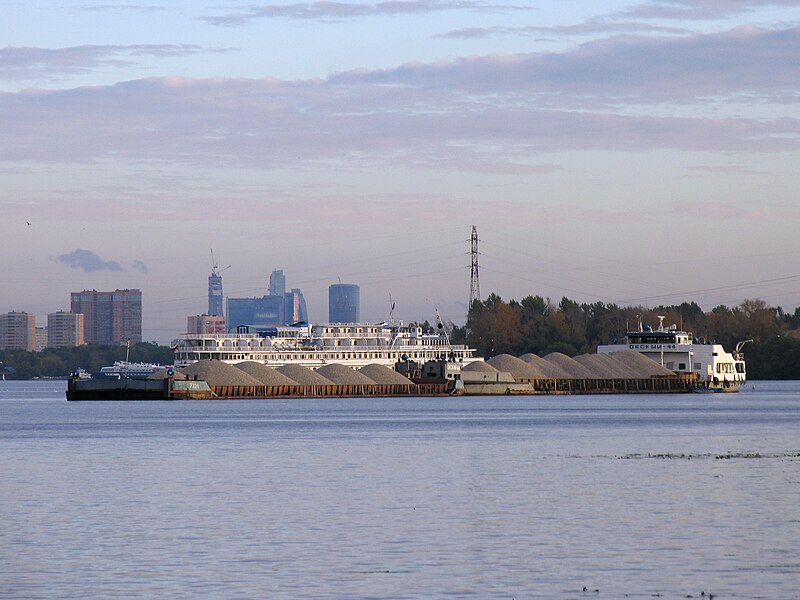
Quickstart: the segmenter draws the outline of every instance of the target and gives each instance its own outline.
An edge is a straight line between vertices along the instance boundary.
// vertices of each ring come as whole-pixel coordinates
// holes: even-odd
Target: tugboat
[[[722,345],[713,343],[701,343],[690,333],[678,330],[676,325],[663,327],[664,316],[658,316],[659,322],[658,328],[654,331],[651,326],[644,327],[640,317],[638,330],[626,332],[623,343],[599,344],[597,350],[597,354],[630,351],[637,352],[669,369],[676,373],[695,373],[698,377],[698,384],[694,391],[703,392],[737,392],[746,381],[746,367],[742,349],[746,343],[753,340],[745,340],[738,343],[733,353],[727,352]]]

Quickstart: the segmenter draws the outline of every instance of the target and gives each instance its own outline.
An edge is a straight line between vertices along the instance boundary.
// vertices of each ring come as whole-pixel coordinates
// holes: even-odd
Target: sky
[[[433,321],[437,309],[444,319],[463,324],[470,296],[470,228],[478,229],[480,292],[509,300],[537,294],[546,298],[649,306],[694,301],[707,310],[756,298],[792,313],[800,303],[800,0],[633,0],[627,1],[417,0],[215,3],[152,0],[116,2],[0,1],[0,311],[28,311],[44,326],[48,312],[68,310],[70,291],[139,288],[143,293],[143,339],[167,343],[186,329],[186,316],[207,312],[207,279],[214,260],[222,271],[226,297],[263,296],[271,270],[284,269],[288,287],[303,289],[312,322],[327,321],[327,288],[338,281],[361,285],[362,321],[387,320],[392,299],[395,319]]]

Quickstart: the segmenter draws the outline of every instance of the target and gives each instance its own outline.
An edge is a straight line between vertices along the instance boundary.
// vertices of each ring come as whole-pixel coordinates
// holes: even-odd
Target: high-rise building
[[[352,284],[344,284],[340,283],[329,286],[329,323],[356,323],[360,322],[360,290],[359,286]]]
[[[286,292],[286,279],[283,270],[273,270],[270,275],[269,284],[269,296],[283,296]]]
[[[230,265],[220,268],[214,257],[213,249],[211,249],[212,269],[210,276],[208,278],[208,310],[207,314],[210,316],[223,316],[223,285],[221,273],[230,267]]]
[[[216,269],[212,269],[212,273],[208,278],[208,316],[223,316],[223,289],[222,276]]]
[[[72,292],[71,297],[71,312],[84,314],[84,334],[86,343],[109,344],[124,344],[129,338],[132,343],[142,342],[142,292],[137,289],[126,289],[109,292],[99,292],[95,290],[85,290],[81,292]]]
[[[187,333],[192,334],[222,334],[226,333],[225,318],[221,316],[203,315],[187,316]]]
[[[261,297],[243,298],[228,298],[226,310],[226,326],[229,333],[237,332],[241,326],[245,326],[255,329],[280,325],[289,325],[297,322],[308,321],[308,316],[305,299],[300,289],[294,288],[289,292],[285,292],[285,276],[282,270],[274,270],[270,276],[269,294]]]
[[[247,298],[227,298],[227,327],[229,332],[236,332],[240,326],[247,326],[256,328],[286,324],[285,317],[285,297],[265,295],[261,297]]]
[[[35,346],[34,351],[39,352],[43,351],[47,348],[48,336],[48,331],[47,327],[41,327],[37,326],[35,329]]]
[[[21,350],[34,351],[36,346],[36,334],[35,315],[29,314],[25,312],[17,312],[13,311],[4,315],[0,315],[0,349],[17,349]]]
[[[305,300],[301,290],[294,287],[291,291],[284,294],[284,305],[285,309],[284,322],[290,324],[308,321],[308,314]]]
[[[85,344],[84,323],[84,315],[69,312],[60,311],[48,314],[47,339],[47,347],[55,348],[79,346]]]

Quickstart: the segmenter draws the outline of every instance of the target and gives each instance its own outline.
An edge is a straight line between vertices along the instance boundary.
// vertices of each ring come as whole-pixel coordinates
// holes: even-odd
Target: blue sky
[[[262,295],[271,270],[282,267],[289,286],[304,289],[313,321],[327,319],[326,287],[339,279],[362,285],[362,318],[384,320],[392,294],[400,319],[432,319],[435,307],[455,322],[463,322],[469,290],[469,233],[475,224],[480,234],[481,292],[519,299],[526,295],[646,305],[694,300],[706,309],[758,297],[792,312],[800,302],[800,248],[798,242],[800,168],[800,2],[746,0],[563,2],[394,0],[381,2],[127,3],[0,2],[0,234],[2,241],[0,311],[27,310],[43,324],[46,313],[67,308],[70,290],[139,287],[144,293],[144,338],[167,341],[184,329],[186,315],[204,312],[212,246],[224,273],[226,296]]]

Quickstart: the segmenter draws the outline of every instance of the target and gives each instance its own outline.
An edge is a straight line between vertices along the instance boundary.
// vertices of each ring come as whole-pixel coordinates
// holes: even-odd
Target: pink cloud
[[[739,205],[727,203],[710,201],[705,202],[678,202],[673,204],[673,212],[682,215],[694,218],[713,220],[717,221],[721,220],[742,221],[760,220],[764,218],[764,214],[762,210],[744,209]]]

